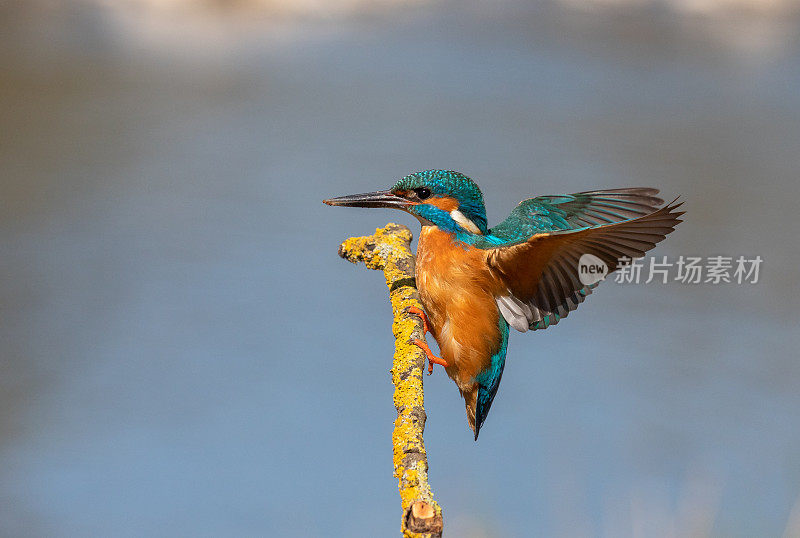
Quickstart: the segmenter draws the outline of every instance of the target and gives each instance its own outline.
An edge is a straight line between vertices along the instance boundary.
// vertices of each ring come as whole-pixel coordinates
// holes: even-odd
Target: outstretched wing
[[[570,201],[552,204],[567,215],[563,220],[588,224],[577,229],[565,228],[535,233],[523,241],[493,248],[487,253],[487,262],[490,268],[506,287],[509,294],[497,298],[497,304],[503,316],[511,326],[520,331],[545,328],[556,323],[581,303],[597,284],[587,286],[581,283],[578,272],[579,259],[584,254],[592,254],[607,264],[609,273],[617,268],[620,258],[627,257],[632,259],[641,257],[674,230],[684,212],[677,211],[682,203],[673,203],[651,212],[647,200],[655,200],[651,189],[629,189],[625,191],[599,191],[581,194],[590,196],[588,201]],[[614,216],[610,214],[612,202],[604,200],[596,201],[603,192],[612,193],[617,207]],[[618,199],[623,192],[636,190],[629,195],[632,201],[622,204]],[[599,219],[615,219],[605,222]]]
[[[624,188],[592,191],[556,196],[542,196],[525,200],[514,209],[506,220],[491,229],[490,234],[495,244],[508,245],[527,241],[533,234],[563,230],[572,230],[593,226],[615,223],[649,214],[662,205],[664,201],[656,196],[659,190],[651,188]]]

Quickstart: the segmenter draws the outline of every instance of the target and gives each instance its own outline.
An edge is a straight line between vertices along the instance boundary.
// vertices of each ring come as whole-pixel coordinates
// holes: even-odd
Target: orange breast
[[[430,320],[432,332],[441,350],[443,359],[450,365],[446,370],[448,374],[463,391],[474,384],[474,377],[489,365],[492,355],[498,351],[501,336],[499,328],[499,312],[494,298],[498,291],[499,282],[491,274],[487,265],[485,251],[454,242],[454,236],[434,226],[424,226],[418,245],[416,269],[416,279],[422,302]]]

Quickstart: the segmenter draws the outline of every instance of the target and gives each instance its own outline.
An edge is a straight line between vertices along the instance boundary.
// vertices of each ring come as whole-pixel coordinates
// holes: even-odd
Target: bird
[[[505,220],[489,229],[482,191],[474,181],[458,171],[433,169],[413,173],[398,180],[390,189],[323,200],[329,206],[400,209],[416,217],[422,226],[416,253],[415,280],[423,310],[409,309],[422,318],[425,333],[431,333],[440,348],[441,358],[434,355],[424,339],[413,342],[427,354],[430,375],[434,364],[442,365],[464,399],[468,422],[476,441],[501,383],[506,358],[510,328],[521,332],[543,330],[559,323],[581,304],[601,281],[590,281],[578,272],[582,256],[588,255],[604,264],[608,274],[630,260],[641,257],[682,223],[679,198],[665,205],[657,189],[640,187],[585,191],[571,194],[540,196],[521,201]]]

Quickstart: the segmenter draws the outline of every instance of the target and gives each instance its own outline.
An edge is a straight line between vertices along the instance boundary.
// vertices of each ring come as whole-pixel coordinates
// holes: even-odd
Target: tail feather
[[[479,385],[476,383],[466,390],[460,390],[461,395],[464,399],[469,426],[474,433],[475,439],[476,441],[477,439],[480,428],[480,424],[476,423],[477,400],[479,389]]]

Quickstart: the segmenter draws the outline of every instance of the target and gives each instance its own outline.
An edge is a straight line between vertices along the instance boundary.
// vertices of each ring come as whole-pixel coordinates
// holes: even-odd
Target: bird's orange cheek
[[[454,198],[445,196],[434,196],[424,201],[424,203],[435,206],[440,209],[449,213],[459,208],[458,202]]]
[[[407,204],[410,206],[427,205],[431,205],[449,213],[459,208],[459,203],[455,198],[439,195],[435,195],[421,201],[406,200]],[[394,191],[395,195],[405,198],[409,195],[409,191]]]

